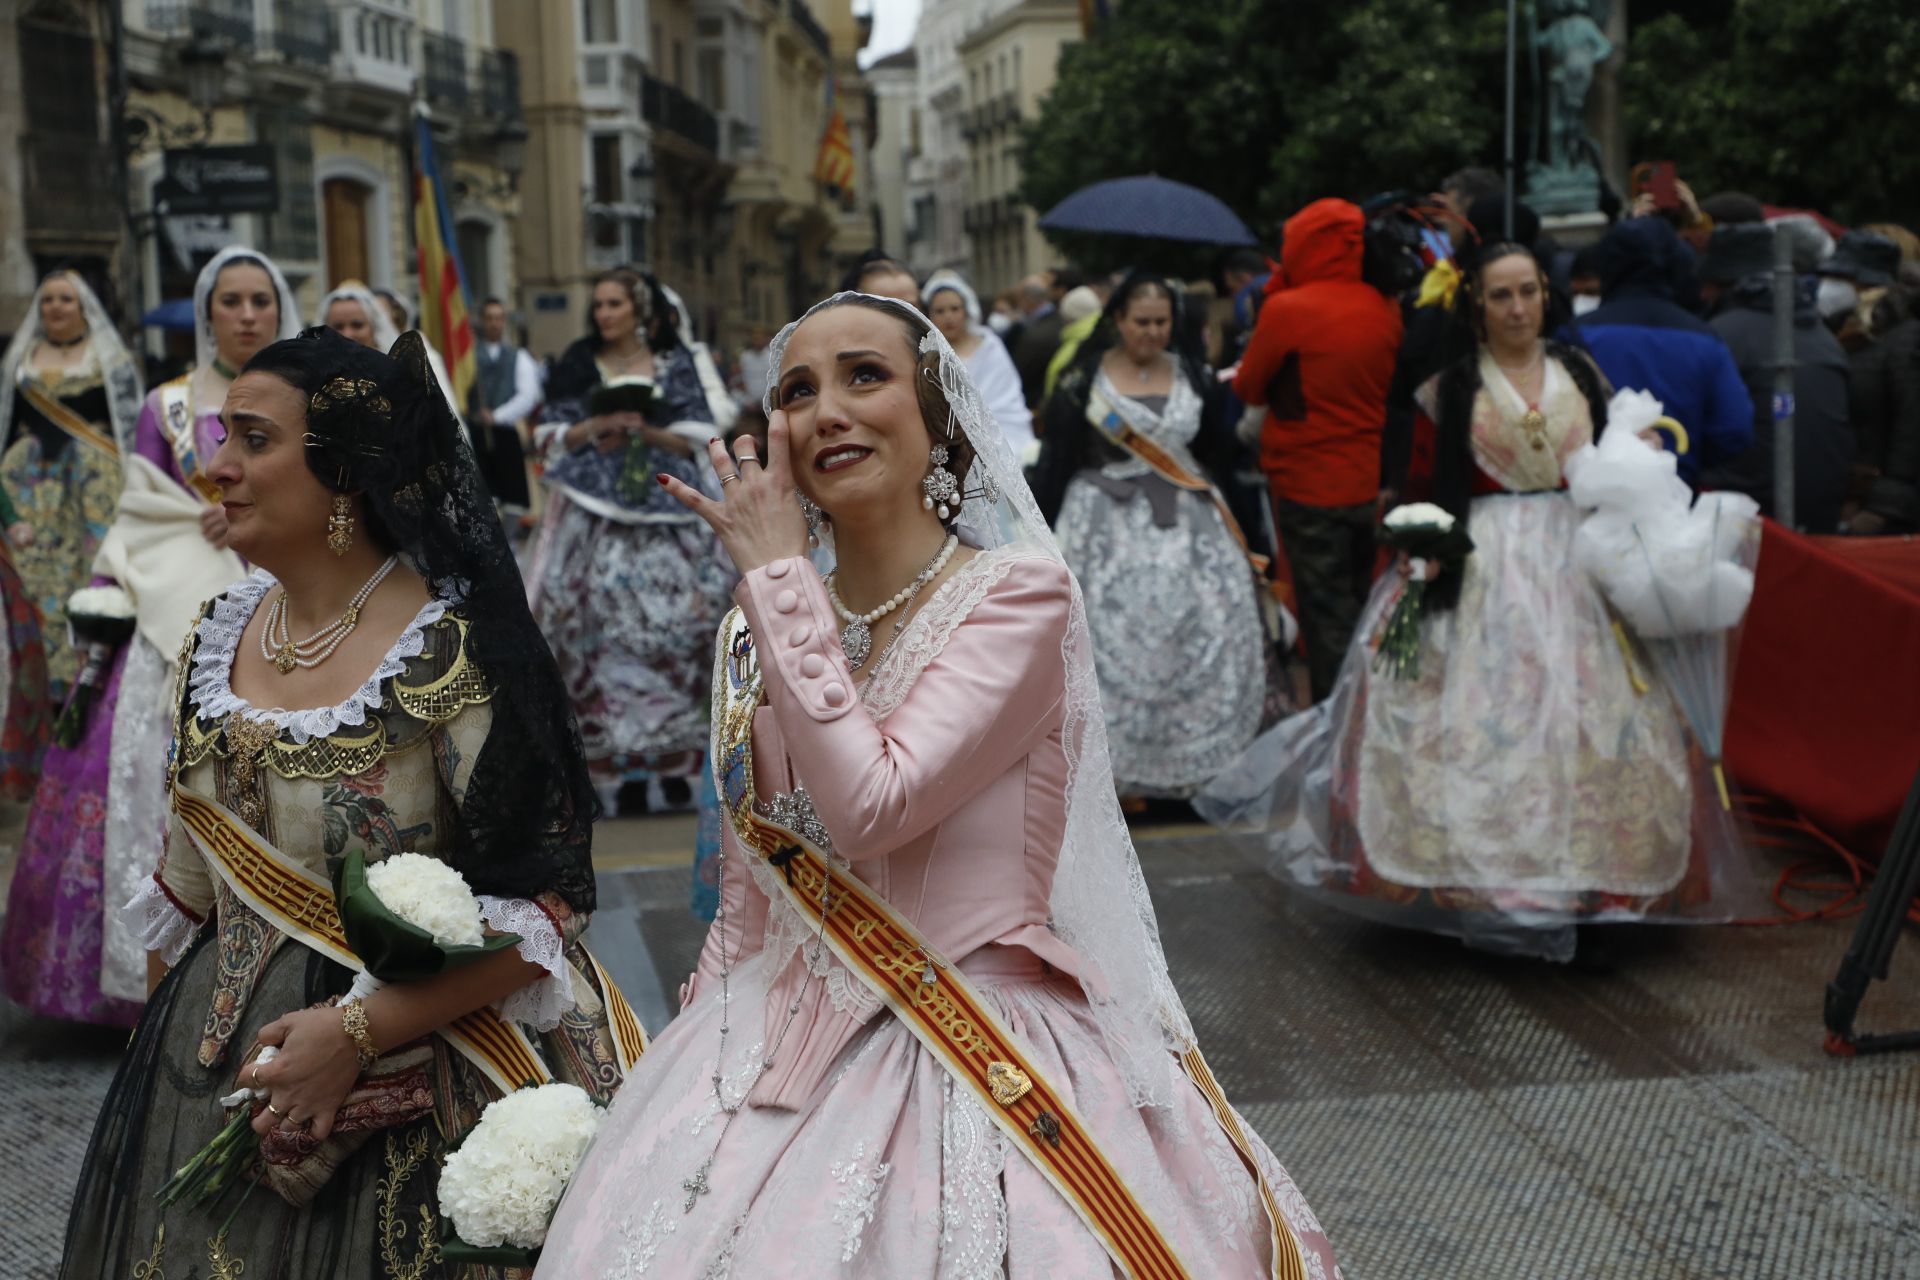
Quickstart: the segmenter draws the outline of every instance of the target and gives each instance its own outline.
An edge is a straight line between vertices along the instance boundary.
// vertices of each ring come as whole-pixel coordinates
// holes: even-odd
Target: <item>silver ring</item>
[[[719,482],[722,488],[728,483],[740,480],[740,476],[737,472],[732,474],[721,476]]]
[[[754,454],[749,454],[745,455],[735,454],[734,459],[737,465],[745,464],[750,462],[756,465],[761,465],[760,459]]]

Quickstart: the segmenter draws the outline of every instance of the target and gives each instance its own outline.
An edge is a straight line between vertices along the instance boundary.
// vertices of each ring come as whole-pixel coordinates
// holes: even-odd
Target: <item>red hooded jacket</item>
[[[1267,406],[1259,458],[1276,496],[1311,506],[1336,507],[1372,502],[1379,488],[1379,449],[1388,393],[1402,335],[1402,318],[1396,303],[1362,280],[1364,216],[1356,204],[1325,198],[1305,207],[1285,224],[1280,271],[1270,279],[1254,332],[1232,386],[1243,403]]]

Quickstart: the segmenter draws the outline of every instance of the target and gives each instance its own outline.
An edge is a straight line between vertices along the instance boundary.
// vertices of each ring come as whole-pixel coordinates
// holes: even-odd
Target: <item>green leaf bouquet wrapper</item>
[[[661,398],[657,384],[646,378],[627,378],[608,381],[595,388],[587,400],[589,417],[628,412],[637,413],[651,422],[657,414]],[[636,436],[629,441],[617,487],[620,496],[628,502],[638,504],[646,501],[653,478],[651,449],[644,439]]]
[[[336,903],[348,943],[373,977],[384,983],[417,981],[441,974],[486,955],[514,947],[521,940],[517,934],[502,934],[486,938],[482,944],[443,946],[429,932],[406,921],[388,909],[368,884],[365,850],[354,847],[342,859],[333,873]]]
[[[1428,579],[1410,576],[1385,626],[1374,659],[1373,668],[1405,681],[1419,678],[1420,625]],[[1465,527],[1465,519],[1458,519],[1447,529],[1435,524],[1416,524],[1399,527],[1384,524],[1379,531],[1381,541],[1414,559],[1435,562],[1445,570],[1456,570],[1474,550],[1474,544]]]

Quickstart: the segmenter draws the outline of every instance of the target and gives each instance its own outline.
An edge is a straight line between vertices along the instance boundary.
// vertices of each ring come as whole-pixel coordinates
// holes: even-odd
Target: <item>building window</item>
[[[969,102],[976,104],[980,101],[978,71],[969,71]]]
[[[476,315],[482,300],[499,292],[499,283],[492,278],[492,243],[494,228],[484,219],[471,218],[459,222],[456,229],[456,241],[470,301]]]
[[[685,63],[685,49],[684,40],[674,39],[672,49],[672,59],[673,85],[684,92],[686,88]]]
[[[1010,87],[1017,93],[1020,89],[1022,80],[1021,67],[1021,59],[1022,49],[1017,45],[1012,51],[1012,83]]]
[[[349,178],[334,178],[326,181],[322,186],[327,254],[326,271],[329,290],[348,279],[367,282],[371,280],[369,244],[369,207],[373,193],[368,185]]]
[[[582,0],[582,44],[613,44],[618,42],[618,0]]]
[[[319,213],[315,197],[311,121],[305,112],[278,106],[262,106],[256,109],[256,136],[260,142],[271,146],[275,153],[280,192],[280,210],[266,218],[264,248],[275,258],[292,261],[312,261],[319,256]]]
[[[702,48],[697,55],[696,72],[697,80],[695,96],[705,105],[716,112],[725,112],[727,108],[725,91],[724,50],[720,48]]]

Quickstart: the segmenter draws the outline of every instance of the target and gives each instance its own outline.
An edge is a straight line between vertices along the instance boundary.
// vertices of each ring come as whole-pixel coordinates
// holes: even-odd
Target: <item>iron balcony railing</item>
[[[288,62],[321,69],[327,68],[330,64],[334,41],[329,12],[308,0],[274,0],[272,45]]]
[[[831,60],[831,42],[828,33],[815,17],[804,0],[790,0],[790,14],[795,25],[809,42],[814,45],[823,57]]]
[[[210,41],[236,48],[253,48],[256,38],[256,23],[253,0],[147,0],[146,19],[148,28],[160,35]]]
[[[425,90],[429,101],[459,110],[467,109],[470,98],[465,42],[458,38],[432,32],[423,32],[421,38],[423,53]]]
[[[709,109],[677,88],[651,75],[644,75],[642,81],[641,105],[643,118],[649,123],[676,134],[710,152],[719,151],[720,134],[718,117]]]
[[[481,112],[488,118],[500,120],[519,119],[522,113],[520,81],[516,54],[503,50],[482,51],[476,70],[476,78]]]

